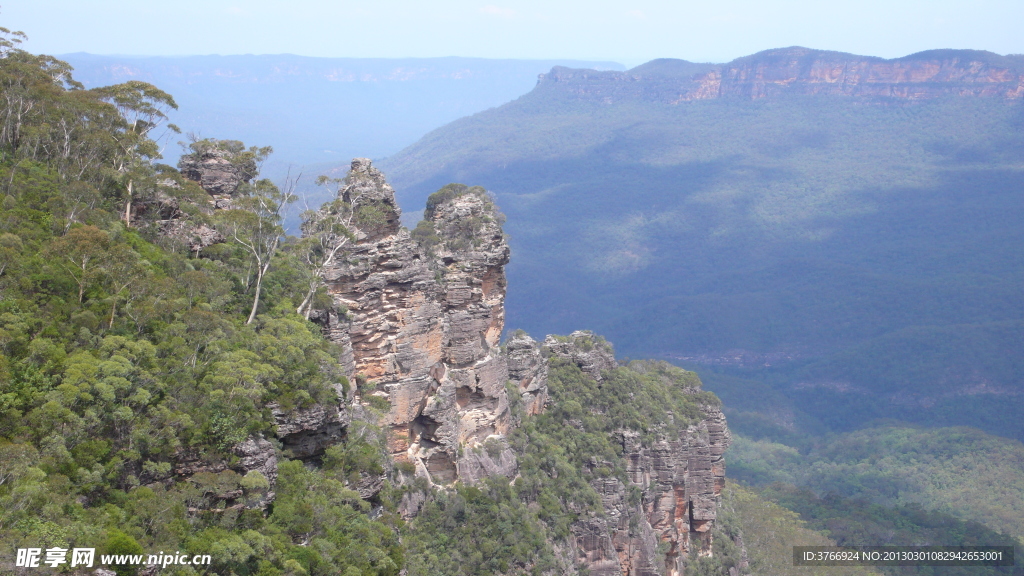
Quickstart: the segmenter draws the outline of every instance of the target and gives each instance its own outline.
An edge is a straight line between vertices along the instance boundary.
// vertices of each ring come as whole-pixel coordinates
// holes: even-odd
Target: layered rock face
[[[512,335],[505,344],[508,366],[509,377],[512,383],[516,385],[522,399],[525,415],[535,415],[542,412],[547,401],[548,397],[547,385],[548,365],[537,342],[523,332]]]
[[[507,361],[498,344],[504,326],[505,266],[510,256],[495,206],[481,189],[456,189],[434,206],[428,215],[434,241],[428,250],[398,225],[400,213],[393,190],[367,159],[355,159],[340,194],[356,213],[355,240],[345,255],[324,273],[325,280],[339,312],[320,312],[326,335],[344,348],[347,367],[359,385],[359,394],[365,402],[372,395],[387,400],[391,408],[382,422],[389,428],[390,451],[395,460],[413,462],[420,474],[441,485],[491,474],[515,475],[515,460],[503,439],[510,426],[510,413],[505,384],[508,379]]]
[[[725,480],[724,454],[731,440],[724,416],[718,406],[706,404],[700,406],[704,418],[685,429],[678,437],[662,437],[646,445],[637,431],[620,430],[614,440],[621,445],[629,481],[628,486],[615,477],[597,478],[590,483],[601,497],[605,515],[582,520],[573,527],[577,564],[588,569],[590,574],[607,576],[628,575],[654,576],[664,574],[676,576],[684,573],[685,561],[692,549],[702,555],[711,555],[712,530],[717,514],[717,506]],[[602,372],[617,366],[610,345],[588,331],[578,331],[567,337],[548,337],[543,345],[546,355],[563,357],[597,380]],[[593,459],[591,468],[613,465]]]
[[[891,60],[795,47],[765,51],[720,65],[691,63],[679,60],[656,60],[626,72],[596,72],[555,67],[549,74],[542,75],[538,84],[569,92],[578,97],[595,98],[609,101],[637,98],[673,104],[686,101],[732,97],[736,98],[757,99],[787,94],[818,95],[837,95],[878,99],[920,100],[951,96],[977,96],[1013,99],[1024,98],[1024,57],[1018,55],[1004,56],[988,52],[968,50],[933,50]]]
[[[518,331],[501,348],[498,341],[504,326],[505,274],[509,253],[496,209],[483,190],[451,184],[432,196],[416,236],[398,226],[400,213],[390,186],[368,160],[356,158],[339,194],[354,210],[354,237],[343,256],[324,273],[335,308],[314,314],[327,336],[343,348],[341,364],[357,383],[357,399],[364,404],[388,407],[382,418],[393,459],[413,463],[419,475],[434,484],[473,483],[490,476],[516,477],[517,459],[504,438],[519,422],[513,420],[508,394],[519,392],[523,417],[542,413],[548,400],[549,357],[559,357],[574,363],[599,383],[617,364],[610,344],[585,330],[564,337],[550,336],[541,343]],[[711,554],[711,532],[725,472],[723,454],[730,441],[724,418],[717,406],[702,406],[704,417],[675,436],[643,441],[639,432],[620,430],[613,440],[621,444],[629,481],[595,475],[592,485],[602,499],[604,514],[587,517],[574,525],[569,543],[577,565],[600,575],[681,575],[690,550]],[[292,425],[279,424],[278,431],[290,435],[282,441],[296,453],[330,440],[335,424],[322,417],[305,427],[301,415],[292,415]],[[403,514],[414,516],[426,495],[413,491],[401,503]],[[595,459],[589,465],[594,469],[615,466]]]

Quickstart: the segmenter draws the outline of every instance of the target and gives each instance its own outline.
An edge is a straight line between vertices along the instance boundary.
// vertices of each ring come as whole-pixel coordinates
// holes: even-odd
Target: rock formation
[[[717,405],[701,403],[702,419],[684,430],[678,437],[659,437],[654,443],[645,443],[637,431],[619,430],[614,441],[621,445],[629,482],[628,486],[615,477],[598,477],[590,483],[601,498],[604,515],[582,519],[572,528],[578,563],[594,575],[683,575],[685,562],[691,550],[703,555],[711,555],[712,530],[717,514],[717,506],[725,480],[724,453],[731,440],[724,416]],[[610,344],[588,331],[577,331],[567,337],[548,336],[544,344],[544,353],[573,362],[597,381],[603,372],[617,366]],[[612,463],[592,459],[591,468],[612,467]],[[640,494],[639,498],[630,498],[630,492]],[[692,389],[688,393],[696,394],[700,390]]]
[[[390,409],[382,421],[389,430],[389,445],[394,460],[413,462],[419,473],[437,484],[448,484],[460,478],[469,482],[483,474],[515,475],[515,460],[503,439],[510,426],[509,404],[505,384],[508,379],[507,361],[498,344],[504,326],[505,266],[510,252],[502,233],[498,211],[482,189],[450,186],[429,210],[428,220],[437,240],[428,247],[418,242],[398,224],[400,214],[392,189],[368,159],[355,159],[340,194],[355,212],[354,243],[323,275],[337,311],[318,311],[326,335],[342,347],[362,399],[374,396],[387,400]]]
[[[576,331],[567,337],[550,335],[545,339],[544,348],[555,355],[564,357],[579,366],[581,370],[599,382],[602,380],[602,372],[618,367],[611,345],[601,337],[595,335],[589,331]]]
[[[257,173],[257,167],[253,158],[232,151],[241,149],[241,143],[233,141],[209,141],[210,145],[200,147],[181,157],[178,166],[181,176],[187,181],[195,182],[206,194],[205,200],[193,196],[188,202],[201,213],[208,214],[215,210],[231,208],[233,196],[241,185],[252,180]],[[165,179],[158,183],[157,191],[152,197],[133,203],[133,216],[138,224],[153,223],[161,235],[175,240],[187,246],[191,252],[198,252],[204,248],[225,241],[224,236],[210,224],[192,217],[183,210],[180,199],[167,192],[181,192],[183,180]]]
[[[247,158],[241,160],[233,158],[231,151],[215,146],[207,146],[190,154],[182,155],[177,166],[184,177],[198,183],[211,197],[215,208],[226,208],[230,206],[231,196],[235,194],[241,184],[249,182],[257,174],[257,168],[253,159]]]
[[[541,345],[521,331],[511,336],[502,350],[498,341],[504,325],[505,267],[510,257],[496,209],[484,190],[451,184],[432,196],[415,238],[399,226],[399,210],[390,186],[368,160],[356,158],[339,194],[356,214],[355,240],[324,276],[335,307],[314,314],[327,336],[343,347],[342,365],[358,383],[358,397],[367,405],[373,396],[387,401],[387,412],[380,417],[388,432],[392,458],[412,463],[420,475],[439,485],[476,482],[487,476],[515,477],[518,464],[504,437],[518,422],[513,422],[508,394],[519,392],[524,416],[542,413],[547,400],[548,356],[565,358],[600,383],[606,372],[618,367],[611,345],[591,332],[579,331],[567,336],[548,336]],[[571,541],[577,564],[595,574],[681,574],[690,549],[709,555],[718,498],[724,482],[724,452],[730,441],[724,418],[717,405],[702,405],[704,417],[676,436],[645,443],[637,432],[622,430],[615,434],[626,461],[628,485],[615,478],[597,476],[592,485],[602,498],[604,514],[582,519],[574,526]],[[404,515],[415,515],[425,495],[411,491],[400,504]],[[610,463],[593,461],[595,470]]]
[[[574,97],[610,101],[637,98],[674,104],[687,101],[721,98],[757,99],[788,94],[813,95],[824,94],[887,100],[918,100],[954,96],[979,96],[1012,99],[1024,98],[1024,55],[1005,56],[976,50],[932,50],[890,60],[796,47],[765,51],[724,64],[697,64],[679,60],[655,60],[626,72],[599,72],[558,67],[540,77],[539,86],[566,92]]]
[[[540,345],[524,332],[518,332],[510,337],[505,345],[508,362],[509,377],[512,383],[516,385],[521,396],[525,415],[535,415],[541,413],[548,399],[547,387],[548,365],[541,352]]]
[[[505,274],[510,252],[501,229],[501,216],[484,190],[451,184],[432,196],[416,236],[401,227],[393,190],[367,159],[355,159],[339,193],[353,213],[352,239],[323,277],[334,304],[312,316],[342,351],[338,361],[356,388],[337,387],[340,403],[285,410],[274,403],[268,406],[276,421],[274,432],[279,447],[263,436],[251,436],[231,449],[230,457],[212,461],[184,450],[177,455],[172,472],[142,479],[146,484],[188,478],[203,486],[230,486],[211,493],[208,502],[224,502],[215,512],[246,507],[264,507],[273,499],[279,455],[316,465],[330,446],[346,441],[355,420],[376,420],[383,426],[393,461],[410,463],[416,475],[444,488],[456,481],[472,484],[493,476],[516,477],[519,463],[505,436],[520,423],[513,416],[509,394],[518,395],[519,418],[543,413],[548,400],[549,358],[572,362],[598,384],[619,366],[610,343],[590,332],[578,331],[568,336],[548,336],[542,345],[520,331],[498,346],[504,323]],[[596,472],[616,465],[591,457],[591,485],[601,498],[602,513],[584,515],[571,527],[566,557],[594,575],[680,575],[691,552],[709,555],[718,499],[724,483],[724,452],[730,441],[724,418],[716,405],[700,404],[704,416],[678,433],[648,435],[625,429],[614,432],[613,441],[621,445],[626,474],[624,479]],[[374,499],[383,487],[384,474],[362,474],[352,487],[365,499]],[[257,472],[267,480],[258,490],[216,482],[215,478],[233,471],[240,478]],[[405,516],[415,516],[429,494],[415,490],[404,493],[399,509]],[[642,362],[628,369],[644,370]]]
[[[219,495],[229,508],[263,508],[275,498],[274,489],[278,475],[278,450],[273,443],[262,435],[252,435],[231,448],[229,458],[204,456],[194,450],[182,449],[176,454],[171,471],[163,474],[142,474],[141,481],[147,484],[168,482],[174,477],[179,480],[193,478],[202,473],[215,474],[230,471],[243,477],[253,472],[261,474],[267,480],[267,489],[253,494],[244,494],[241,489]],[[341,404],[326,406],[315,404],[307,408],[284,411],[274,403],[268,406],[275,418],[274,437],[280,444],[284,457],[316,463],[327,448],[344,440],[352,420],[352,408],[343,400]],[[373,498],[381,490],[383,476],[366,476],[353,488],[365,499]],[[339,388],[339,397],[345,398]]]

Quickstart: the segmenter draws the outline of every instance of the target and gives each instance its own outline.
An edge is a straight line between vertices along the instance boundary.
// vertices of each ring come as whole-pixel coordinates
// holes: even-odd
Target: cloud
[[[479,9],[481,13],[508,19],[516,16],[516,11],[508,8],[504,8],[492,5],[487,5]]]

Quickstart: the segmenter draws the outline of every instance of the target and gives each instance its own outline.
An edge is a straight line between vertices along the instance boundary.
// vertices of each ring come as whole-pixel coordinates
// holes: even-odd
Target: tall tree
[[[112,132],[119,151],[114,160],[114,166],[123,181],[126,197],[123,219],[130,227],[132,203],[135,195],[135,184],[140,177],[151,173],[147,162],[161,157],[158,142],[149,137],[154,130],[167,122],[167,112],[178,107],[171,95],[148,83],[134,80],[121,84],[100,88],[93,91],[103,100],[114,105],[124,121],[123,129]],[[176,126],[168,123],[166,127],[171,132],[181,132]]]
[[[242,183],[232,199],[231,208],[221,212],[218,217],[219,225],[224,234],[247,252],[255,275],[253,303],[246,324],[251,324],[255,318],[259,304],[264,280],[283,237],[282,212],[286,206],[297,199],[289,183],[284,192],[270,180],[263,178],[251,183]],[[252,147],[248,150],[256,160],[257,172],[265,159],[273,150],[269,147],[260,148]]]
[[[69,273],[78,285],[78,302],[83,303],[84,294],[88,286],[96,282],[102,276],[106,259],[110,244],[110,239],[107,233],[94,226],[83,226],[72,229],[69,233],[53,242],[50,246],[49,251],[56,263]]]
[[[104,269],[112,303],[109,320],[109,328],[113,328],[118,301],[123,298],[127,306],[135,298],[141,294],[134,288],[146,278],[149,273],[145,260],[128,245],[119,243],[112,246],[107,255]]]
[[[351,227],[355,212],[354,207],[358,199],[354,198],[351,203],[345,202],[338,192],[343,179],[330,178],[322,175],[317,180],[318,185],[327,187],[335,196],[335,200],[323,204],[319,210],[308,210],[302,214],[302,226],[303,238],[300,242],[298,251],[306,265],[308,274],[306,295],[296,312],[309,320],[312,310],[313,299],[317,291],[323,284],[323,273],[336,259],[338,253],[354,239]]]

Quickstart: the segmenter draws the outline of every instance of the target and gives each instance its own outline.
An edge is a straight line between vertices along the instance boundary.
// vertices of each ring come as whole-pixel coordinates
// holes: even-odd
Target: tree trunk
[[[128,197],[126,204],[125,213],[124,217],[126,226],[130,228],[131,218],[131,211],[133,191],[133,181],[129,180],[127,187]]]
[[[256,315],[261,293],[262,280],[266,272],[266,268],[261,266],[257,267],[257,275],[254,300],[251,312],[245,324],[248,325],[252,323]]]
[[[303,315],[308,320],[310,316],[311,300],[315,293],[317,285],[313,285],[300,305],[297,309],[297,314]]]

